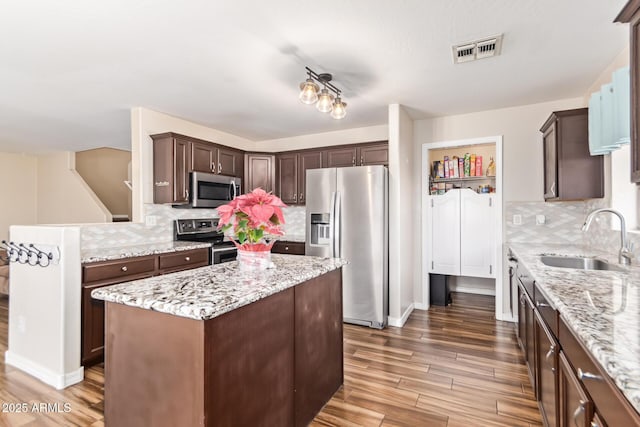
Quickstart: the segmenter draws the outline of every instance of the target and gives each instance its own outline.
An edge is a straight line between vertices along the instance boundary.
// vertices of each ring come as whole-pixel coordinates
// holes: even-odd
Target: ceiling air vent
[[[500,35],[473,41],[458,45],[452,47],[453,53],[453,60],[454,64],[458,63],[467,62],[499,55],[501,50],[502,38],[502,33]]]

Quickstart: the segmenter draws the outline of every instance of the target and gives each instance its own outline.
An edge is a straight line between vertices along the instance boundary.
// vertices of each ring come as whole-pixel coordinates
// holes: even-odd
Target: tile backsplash
[[[144,205],[145,217],[151,216],[155,218],[156,225],[147,227],[144,223],[115,223],[80,225],[81,249],[94,249],[110,247],[128,246],[149,243],[159,243],[173,240],[173,224],[175,219],[218,218],[217,212],[213,209],[180,209],[165,205],[151,204]],[[305,207],[289,207],[283,209],[285,220],[285,234],[299,237],[305,235]]]
[[[611,229],[611,221],[618,221],[611,215],[603,214],[598,216],[587,231],[583,232],[581,228],[587,215],[593,210],[609,206],[608,199],[591,199],[593,200],[570,202],[505,202],[506,242],[534,243],[581,244],[616,254],[620,247],[620,232]],[[640,233],[628,233],[629,241],[634,244],[633,250],[636,261],[640,261]],[[546,220],[545,224],[536,225],[536,215],[544,215]],[[514,215],[521,215],[522,225],[514,225]]]

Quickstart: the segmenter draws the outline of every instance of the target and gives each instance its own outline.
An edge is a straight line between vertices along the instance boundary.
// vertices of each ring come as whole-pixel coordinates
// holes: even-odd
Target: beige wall
[[[131,152],[112,148],[99,148],[76,153],[76,170],[104,204],[112,215],[130,215],[130,206],[131,192],[123,182],[128,179],[128,166],[131,161]]]
[[[256,149],[260,151],[275,152],[320,147],[327,146],[388,140],[389,134],[389,128],[386,124],[384,125],[356,128],[344,130],[297,136],[295,137],[261,141],[256,143]]]
[[[36,223],[36,192],[37,170],[37,157],[29,155],[0,152],[0,223],[0,240],[7,240],[9,236],[9,226],[14,224],[31,225]]]
[[[399,104],[391,104],[389,108],[389,257],[389,324],[396,326],[402,326],[403,316],[408,315],[414,301],[414,288],[420,285],[415,282],[414,267],[420,259],[415,250],[415,238],[420,242],[419,233],[413,233],[421,228],[415,228],[414,223],[420,212],[420,199],[414,200],[411,196],[413,169],[413,122],[405,110]]]
[[[541,126],[553,111],[584,107],[584,99],[580,97],[530,105],[422,120],[414,121],[414,154],[417,164],[420,165],[421,144],[443,141],[467,139],[496,135],[503,135],[503,177],[504,201],[543,201],[543,166]],[[415,166],[414,185],[420,186],[420,167]]]
[[[111,215],[105,207],[75,170],[75,157],[73,152],[58,152],[37,157],[37,223],[46,224],[98,223],[111,221]]]

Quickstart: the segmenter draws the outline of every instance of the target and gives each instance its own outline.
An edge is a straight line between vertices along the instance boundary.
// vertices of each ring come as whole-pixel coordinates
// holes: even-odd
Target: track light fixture
[[[340,97],[341,91],[331,83],[332,75],[328,73],[324,73],[318,74],[309,68],[305,67],[308,77],[305,81],[300,84],[301,91],[298,98],[304,103],[310,105],[315,104],[317,109],[321,112],[326,113],[331,113],[331,117],[335,119],[343,119],[346,115],[346,108],[347,104]],[[323,86],[321,91],[319,84]],[[336,95],[331,94],[330,91]]]

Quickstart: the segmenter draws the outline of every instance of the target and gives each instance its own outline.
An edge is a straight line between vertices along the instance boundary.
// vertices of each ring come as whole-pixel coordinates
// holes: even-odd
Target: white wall
[[[0,210],[0,240],[9,240],[9,226],[14,224],[29,225],[36,223],[36,194],[37,172],[37,158],[30,155],[0,152],[0,181],[1,185],[0,196],[0,202],[2,206]]]
[[[52,154],[37,157],[37,190],[36,194],[37,204],[37,224],[43,224],[102,223],[111,221],[111,214],[75,170],[75,152],[57,152]]]
[[[338,145],[389,140],[389,125],[382,125],[358,128],[314,134],[303,135],[294,137],[261,141],[256,143],[256,151],[275,152]]]
[[[420,288],[420,283],[415,281],[414,265],[419,264],[419,253],[414,250],[415,239],[420,241],[419,232],[420,228],[415,228],[415,218],[419,217],[420,207],[420,198],[414,199],[412,180],[414,174],[413,151],[413,135],[414,129],[413,122],[405,110],[398,104],[390,104],[389,109],[389,288],[389,324],[395,326],[402,326],[414,307],[414,288]]]

